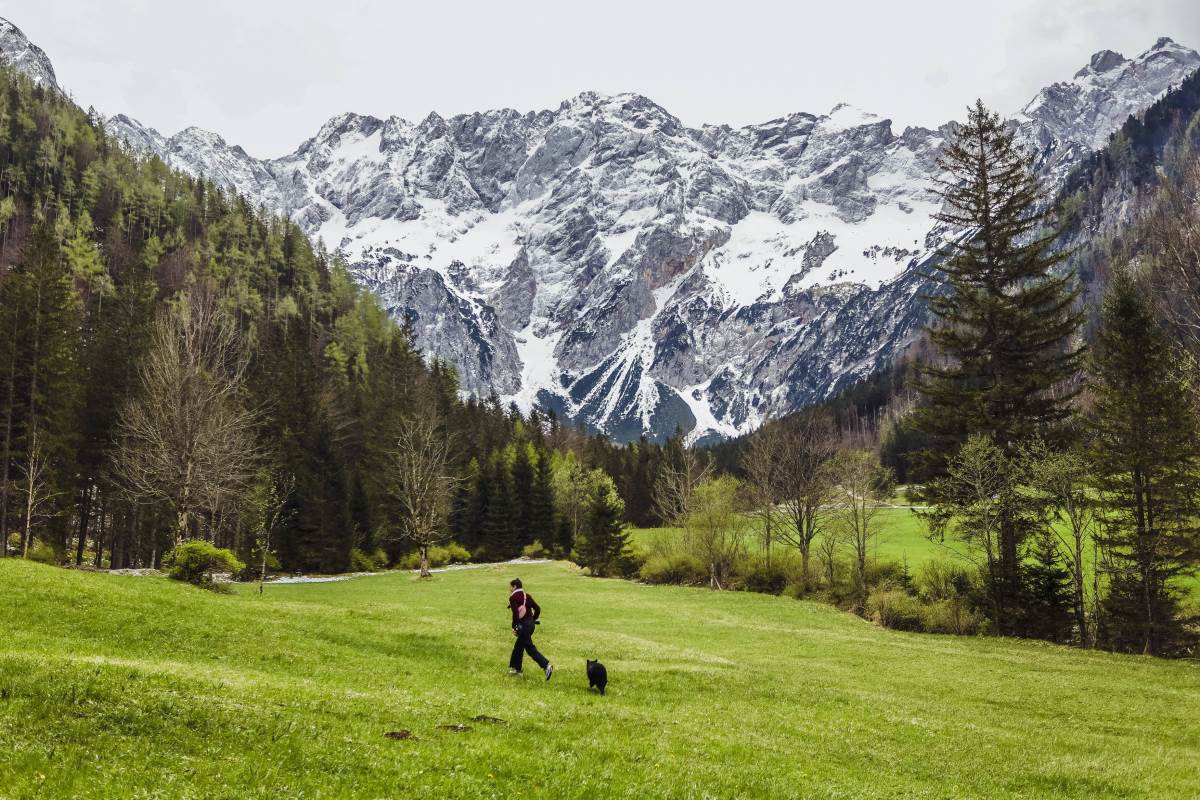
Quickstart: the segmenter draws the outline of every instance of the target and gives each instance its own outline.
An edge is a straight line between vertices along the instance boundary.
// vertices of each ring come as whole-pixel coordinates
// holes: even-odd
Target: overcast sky
[[[1015,111],[1043,85],[1070,77],[1094,51],[1105,48],[1136,56],[1162,35],[1200,49],[1200,0],[823,0],[744,0],[669,2],[654,0],[550,0],[385,2],[380,0],[0,0],[0,12],[48,52],[62,85],[80,102],[108,114],[124,112],[169,135],[193,123],[215,131],[259,157],[289,153],[332,115],[346,111],[419,120],[433,110],[445,115],[501,107],[529,110],[550,108],[583,90],[644,93],[689,124],[761,122],[794,111],[824,112],[843,100],[904,124],[936,125],[955,117],[976,95],[1003,112]]]

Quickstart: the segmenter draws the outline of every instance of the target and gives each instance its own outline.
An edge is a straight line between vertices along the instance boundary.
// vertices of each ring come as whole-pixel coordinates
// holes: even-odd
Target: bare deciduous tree
[[[807,589],[811,580],[810,565],[812,544],[820,530],[820,511],[829,498],[830,486],[827,464],[836,452],[838,440],[833,421],[826,411],[810,410],[792,416],[781,422],[782,429],[779,447],[779,495],[783,511],[778,539],[800,550],[804,585]]]
[[[743,464],[746,475],[746,482],[754,514],[760,521],[760,533],[767,569],[771,564],[771,550],[775,539],[779,513],[782,453],[781,448],[782,438],[778,424],[768,421],[753,434]]]
[[[244,493],[252,481],[259,458],[254,432],[259,416],[243,402],[248,356],[234,322],[222,311],[215,296],[207,289],[194,289],[154,323],[150,349],[139,370],[139,394],[121,409],[119,428],[122,437],[116,457],[117,470],[135,497],[166,502],[175,514],[174,544],[187,537],[193,514],[204,509],[216,509],[228,495]]]
[[[836,567],[838,553],[842,546],[841,531],[838,526],[830,525],[824,527],[816,541],[817,552],[824,571],[824,576],[827,586],[831,588],[836,584]]]
[[[1156,303],[1175,329],[1182,342],[1194,357],[1200,357],[1200,214],[1200,162],[1192,160],[1185,166],[1179,181],[1163,181],[1155,201],[1144,221],[1147,247],[1152,265],[1152,283]]]
[[[653,500],[656,512],[664,524],[672,524],[682,519],[690,510],[692,496],[696,488],[708,478],[712,469],[711,463],[699,455],[693,447],[681,446],[673,452],[668,449],[653,489]]]
[[[437,420],[431,417],[409,416],[401,422],[395,448],[391,457],[389,482],[392,496],[396,504],[398,528],[400,535],[417,545],[420,555],[420,578],[430,577],[428,552],[430,547],[448,539],[450,535],[447,520],[450,504],[458,478],[451,474],[450,465],[451,444],[449,437]]]
[[[25,463],[18,468],[21,475],[20,489],[24,497],[24,525],[22,545],[22,556],[26,558],[33,538],[33,530],[36,521],[47,516],[46,508],[59,494],[52,491],[48,477],[48,464],[44,449],[41,442],[39,433],[36,428],[32,431]]]
[[[1097,508],[1089,488],[1089,465],[1083,454],[1075,450],[1053,452],[1039,446],[1030,454],[1032,483],[1049,498],[1049,503],[1067,522],[1066,530],[1054,525],[1054,532],[1071,574],[1072,581],[1073,609],[1079,644],[1086,645],[1092,641],[1087,611],[1085,547],[1089,540],[1093,540],[1097,522]]]
[[[859,604],[865,604],[867,591],[865,572],[870,545],[880,533],[880,528],[876,523],[881,501],[886,499],[892,488],[891,470],[881,466],[877,454],[867,450],[856,449],[840,451],[830,463],[832,522],[844,539],[852,545],[854,552],[854,579]]]

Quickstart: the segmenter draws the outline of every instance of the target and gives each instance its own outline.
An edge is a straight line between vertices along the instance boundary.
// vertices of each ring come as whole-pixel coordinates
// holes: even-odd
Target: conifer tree
[[[513,519],[513,494],[511,477],[508,465],[501,451],[494,451],[490,457],[488,466],[490,487],[485,514],[482,523],[482,537],[487,553],[497,559],[513,559],[520,554],[521,545],[518,540]]]
[[[513,500],[512,508],[514,531],[518,548],[528,544],[538,535],[534,527],[534,467],[532,462],[531,447],[527,442],[518,441],[515,446],[511,469]]]
[[[532,538],[540,540],[546,547],[554,547],[554,541],[558,534],[554,510],[553,476],[549,453],[543,451],[538,454],[537,465],[531,494],[530,525]]]
[[[592,574],[603,577],[614,574],[620,567],[620,563],[628,548],[628,537],[621,518],[624,510],[622,501],[608,478],[596,481],[589,498],[582,539],[577,548],[577,560],[581,565],[590,569]]]
[[[983,435],[1008,454],[1037,436],[1053,439],[1069,413],[1073,391],[1062,388],[1081,364],[1082,348],[1075,340],[1083,319],[1071,277],[1055,272],[1067,254],[1051,251],[1054,235],[1035,180],[1010,128],[978,101],[942,157],[944,210],[937,218],[958,234],[932,278],[940,287],[927,299],[935,321],[929,336],[947,363],[926,365],[919,370],[917,384],[925,400],[914,416],[918,429],[929,437],[930,447],[919,455],[919,476],[926,482],[925,500],[940,503],[938,476],[943,475],[948,460],[971,435]],[[997,585],[1001,618],[995,620],[1001,632],[1014,632],[1022,588],[1023,545],[1031,530],[1016,518],[1001,520]]]
[[[1062,562],[1059,543],[1049,527],[1043,529],[1033,538],[1026,578],[1026,596],[1023,609],[1026,618],[1022,628],[1025,635],[1051,641],[1068,641],[1071,635],[1072,609],[1071,574]]]
[[[1119,271],[1112,279],[1102,307],[1102,321],[1092,365],[1094,405],[1093,470],[1099,492],[1103,526],[1099,538],[1109,576],[1109,590],[1104,604],[1109,642],[1114,648],[1152,654],[1163,654],[1183,645],[1187,639],[1179,611],[1179,579],[1200,566],[1200,534],[1196,522],[1200,492],[1200,443],[1191,372],[1175,350],[1131,275]]]

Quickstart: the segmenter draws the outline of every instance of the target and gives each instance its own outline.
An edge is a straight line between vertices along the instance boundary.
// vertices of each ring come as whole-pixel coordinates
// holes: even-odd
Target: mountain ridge
[[[754,126],[687,125],[644,95],[581,92],[550,111],[495,110],[444,117],[433,111],[419,122],[342,112],[284,157],[258,160],[213,132],[190,126],[170,138],[124,114],[106,119],[107,128],[132,147],[194,174],[202,174],[291,219],[344,255],[357,279],[378,294],[392,315],[410,319],[418,347],[457,366],[465,390],[549,408],[619,439],[662,438],[680,426],[696,439],[737,435],[766,418],[822,399],[900,358],[924,322],[922,270],[948,234],[934,219],[939,203],[934,184],[936,157],[955,124],[894,131],[890,120],[840,103],[826,114],[795,112]],[[1051,190],[1121,124],[1200,66],[1200,55],[1165,38],[1133,59],[1101,50],[1071,79],[1044,88],[1011,120]]]

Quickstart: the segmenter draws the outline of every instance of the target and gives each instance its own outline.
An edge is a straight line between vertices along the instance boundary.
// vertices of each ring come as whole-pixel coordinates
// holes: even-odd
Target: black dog
[[[600,694],[604,696],[607,683],[607,672],[605,666],[598,661],[589,659],[586,663],[586,670],[589,683],[589,688],[597,688]]]

